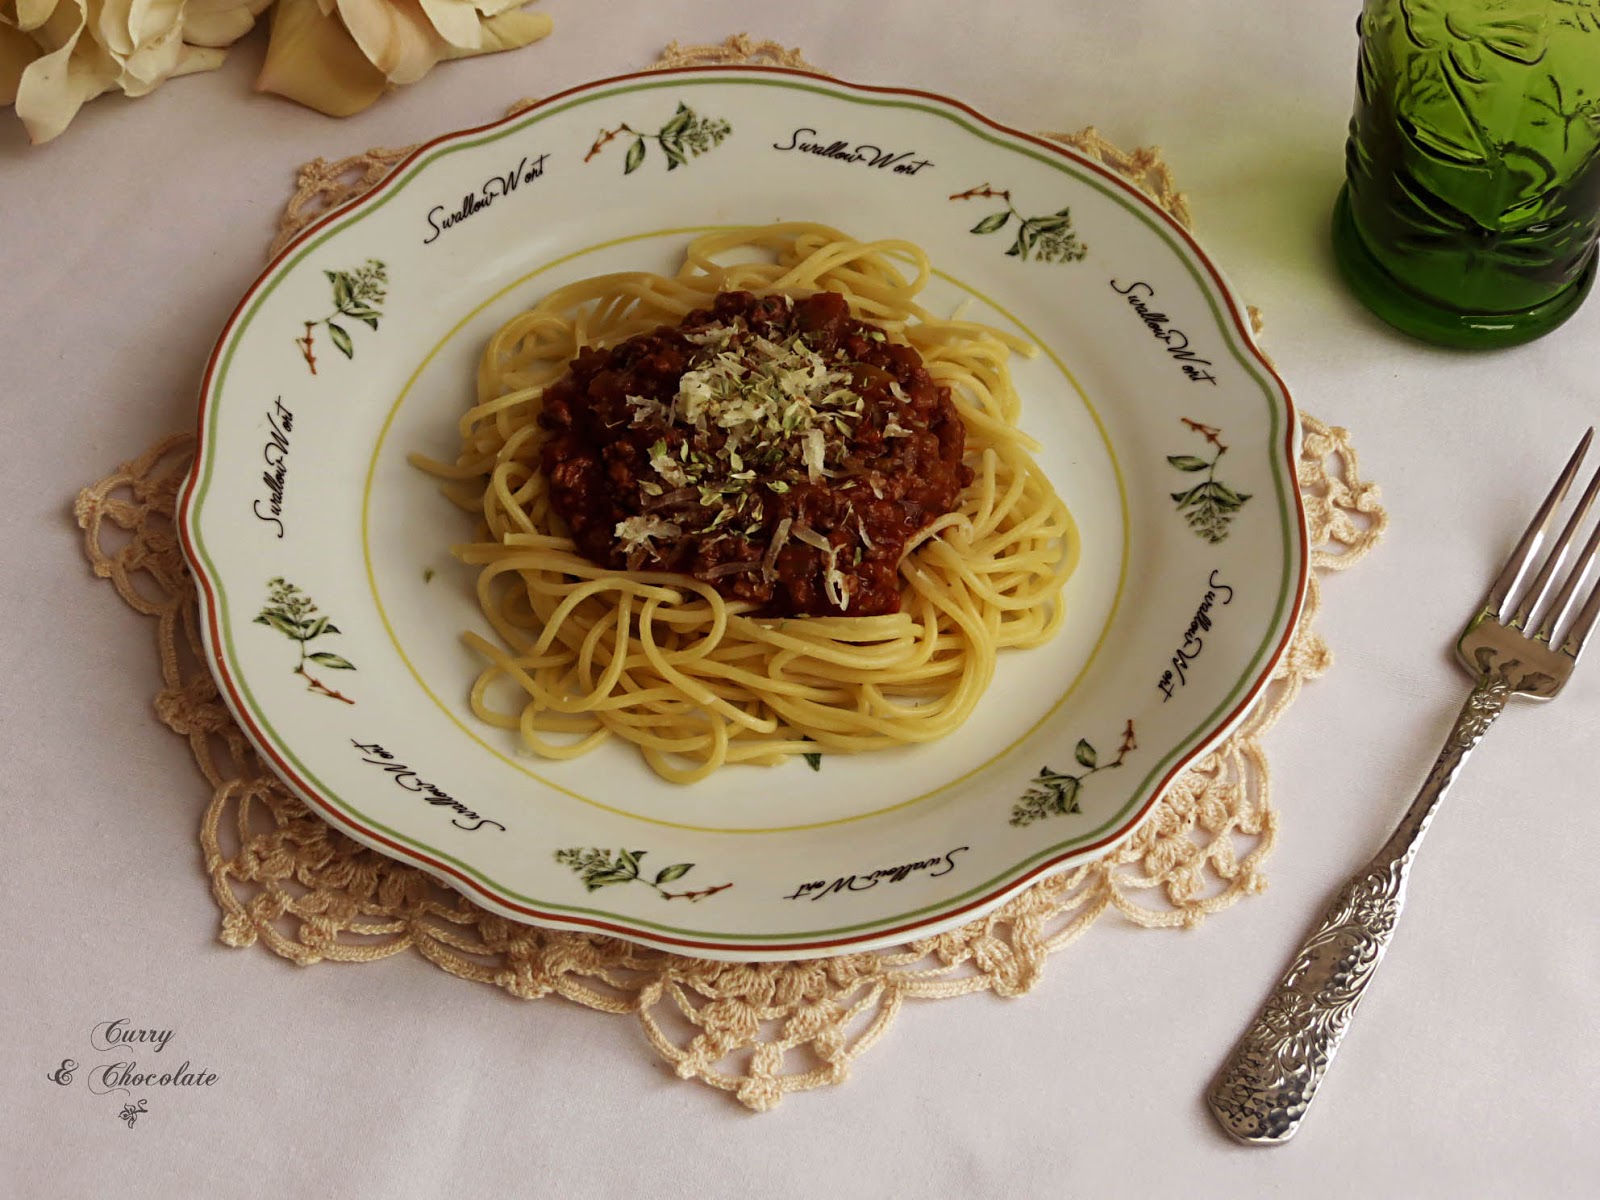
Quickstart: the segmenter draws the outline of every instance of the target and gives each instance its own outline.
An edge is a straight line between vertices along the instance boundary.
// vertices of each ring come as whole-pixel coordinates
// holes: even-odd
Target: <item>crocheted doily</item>
[[[293,797],[258,757],[224,706],[202,655],[195,590],[173,530],[174,504],[192,460],[193,436],[170,436],[79,494],[75,510],[92,566],[136,610],[156,618],[162,682],[154,704],[162,723],[186,739],[213,792],[199,825],[205,864],[222,917],[220,939],[234,948],[260,944],[295,963],[368,962],[413,950],[445,970],[531,1000],[555,994],[600,1012],[634,1015],[650,1044],[680,1075],[733,1093],[750,1109],[769,1110],[787,1093],[843,1081],[853,1062],[887,1031],[908,999],[946,998],[982,991],[1019,997],[1040,982],[1048,960],[1108,914],[1147,928],[1190,927],[1266,886],[1262,866],[1272,850],[1279,825],[1262,738],[1331,658],[1315,627],[1322,575],[1354,565],[1374,545],[1387,521],[1376,486],[1362,481],[1347,432],[1302,414],[1304,439],[1299,468],[1314,550],[1313,573],[1301,624],[1260,705],[1229,740],[1176,782],[1133,838],[1106,858],[1039,882],[985,918],[893,950],[780,963],[726,964],[653,951],[615,938],[527,927],[489,913],[415,868],[380,856],[340,834]],[[374,150],[337,162],[315,161],[303,167],[273,251],[321,212],[373,186],[406,150]],[[1057,136],[1134,181],[1187,226],[1188,211],[1156,149],[1120,152],[1091,130]],[[797,51],[740,37],[715,47],[669,48],[660,65],[754,60],[806,67]]]

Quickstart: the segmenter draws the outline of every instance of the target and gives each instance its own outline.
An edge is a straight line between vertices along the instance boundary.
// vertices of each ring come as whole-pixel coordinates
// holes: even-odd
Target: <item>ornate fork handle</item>
[[[1409,868],[1435,811],[1468,757],[1513,692],[1502,675],[1481,680],[1465,704],[1423,787],[1382,849],[1341,888],[1235,1048],[1209,1092],[1208,1103],[1223,1127],[1238,1140],[1255,1144],[1281,1143],[1294,1135],[1389,944],[1403,903]]]

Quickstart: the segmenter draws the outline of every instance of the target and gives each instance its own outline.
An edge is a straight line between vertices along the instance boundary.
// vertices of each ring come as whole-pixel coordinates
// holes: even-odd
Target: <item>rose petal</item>
[[[15,101],[23,72],[42,52],[37,43],[25,33],[0,23],[0,105],[8,105]]]
[[[135,47],[152,44],[162,39],[171,31],[179,30],[182,24],[185,0],[118,0],[128,8],[127,30]],[[109,8],[112,0],[101,0]]]
[[[82,104],[112,87],[119,71],[114,61],[90,39],[82,39],[87,19],[85,0],[63,0],[38,29],[38,42],[53,49],[26,67],[19,82],[15,107],[33,143],[38,144],[54,138],[68,126]]]
[[[205,72],[217,69],[225,62],[226,54],[225,49],[200,46],[195,46],[184,43],[181,48],[178,62],[169,78]]]
[[[531,0],[472,0],[473,7],[481,14],[485,16],[493,16],[514,8],[520,8]]]
[[[258,15],[270,4],[272,0],[190,0],[184,10],[183,35],[185,43],[199,47],[228,47],[252,28]]]
[[[552,19],[546,15],[511,10],[482,20],[482,45],[474,50],[453,49],[444,56],[453,59],[498,52],[519,48],[548,35],[552,28]]]
[[[175,26],[148,40],[142,41],[126,59],[117,82],[122,91],[130,97],[138,97],[149,93],[175,71],[181,54],[183,45],[180,26]]]
[[[420,6],[437,33],[452,46],[459,49],[477,50],[481,46],[482,38],[479,15],[470,0],[420,0]]]
[[[405,84],[419,80],[442,56],[448,45],[438,34],[416,0],[338,0],[337,7],[345,27],[371,63],[386,75],[390,83]]]
[[[16,0],[17,26],[21,31],[30,31],[44,24],[58,6],[58,0]],[[71,0],[62,0],[69,4]]]
[[[98,12],[92,14],[94,39],[115,58],[122,59],[135,50],[136,42],[130,31],[130,13],[134,0],[102,0]]]
[[[255,85],[256,90],[278,94],[331,116],[346,116],[364,110],[383,94],[386,84],[383,74],[370,63],[337,16],[324,14],[317,0],[278,0],[273,12],[267,56]]]

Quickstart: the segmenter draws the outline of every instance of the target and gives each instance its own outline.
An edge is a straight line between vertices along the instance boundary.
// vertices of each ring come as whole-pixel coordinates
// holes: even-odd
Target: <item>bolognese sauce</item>
[[[567,375],[546,390],[539,422],[548,433],[540,454],[553,505],[583,555],[606,568],[678,572],[706,582],[728,599],[751,602],[762,616],[871,616],[900,610],[898,566],[910,539],[937,517],[951,511],[974,475],[963,463],[965,431],[948,390],[934,382],[917,351],[850,315],[845,299],[828,291],[800,299],[729,291],[678,324],[578,354]]]

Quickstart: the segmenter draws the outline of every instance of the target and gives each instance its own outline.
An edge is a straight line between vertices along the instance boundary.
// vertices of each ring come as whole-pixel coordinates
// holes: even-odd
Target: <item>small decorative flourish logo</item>
[[[78,1066],[74,1060],[68,1058],[63,1061],[57,1070],[48,1074],[47,1078],[58,1085],[65,1086],[69,1085]]]
[[[730,123],[725,120],[702,117],[691,108],[680,102],[673,116],[654,134],[637,131],[624,123],[613,129],[602,129],[583,161],[587,163],[602,151],[607,144],[620,136],[629,135],[633,140],[624,158],[624,174],[630,174],[641,166],[647,154],[647,141],[655,141],[666,158],[669,172],[718,146],[732,131]]]
[[[130,1129],[133,1127],[138,1116],[147,1112],[145,1099],[141,1099],[135,1104],[125,1105],[119,1115],[119,1119],[125,1121]]]

